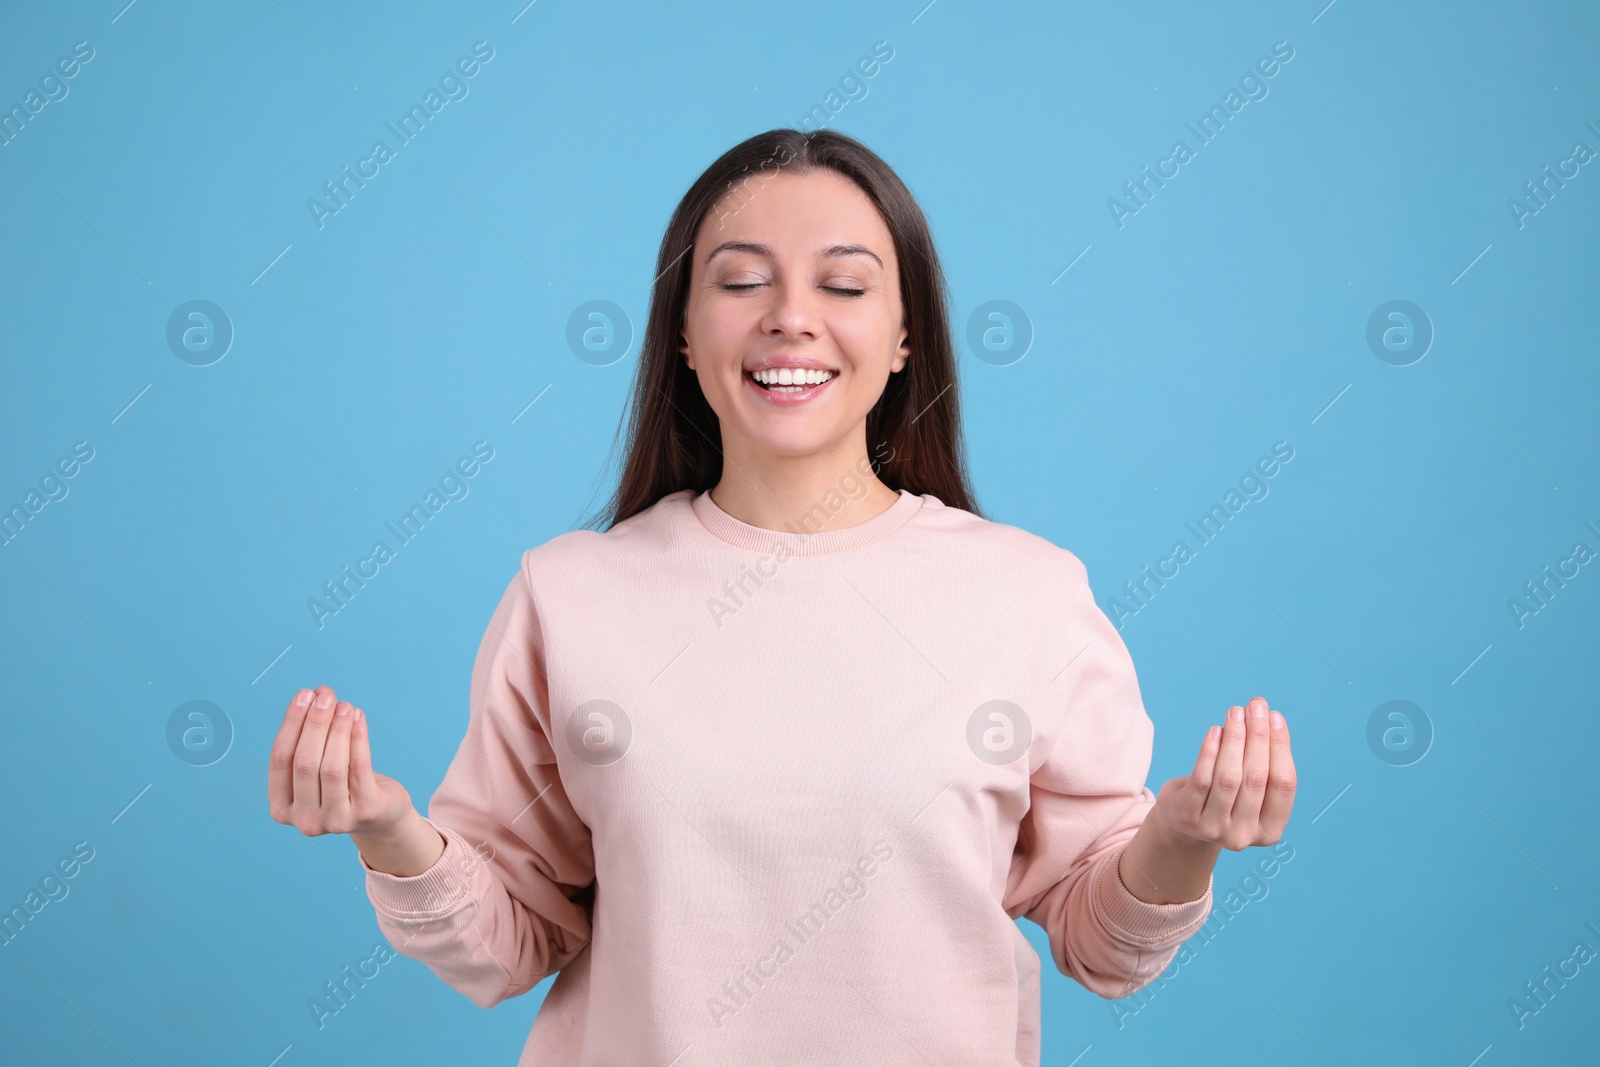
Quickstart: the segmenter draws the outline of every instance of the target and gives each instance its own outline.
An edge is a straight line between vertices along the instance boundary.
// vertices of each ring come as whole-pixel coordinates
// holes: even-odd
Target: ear
[[[902,329],[900,342],[895,355],[891,363],[891,372],[896,373],[902,370],[908,361],[911,351],[909,343],[909,331]]]
[[[684,356],[686,365],[692,370],[694,367],[694,361],[692,355],[689,351],[689,345],[686,337],[680,327],[679,342],[679,352]]]

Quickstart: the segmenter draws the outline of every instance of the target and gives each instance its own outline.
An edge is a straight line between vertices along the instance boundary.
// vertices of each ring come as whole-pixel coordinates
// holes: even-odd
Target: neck
[[[775,531],[791,528],[842,529],[868,521],[892,506],[901,495],[876,478],[866,452],[864,426],[858,441],[827,452],[795,456],[781,455],[746,448],[725,450],[722,476],[711,492],[711,500],[728,515],[754,526]]]

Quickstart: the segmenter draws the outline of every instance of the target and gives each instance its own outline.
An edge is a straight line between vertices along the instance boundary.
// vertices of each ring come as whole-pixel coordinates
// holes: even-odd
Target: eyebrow
[[[703,262],[707,264],[720,253],[739,251],[775,259],[774,252],[767,246],[756,242],[733,240],[722,243],[710,251]],[[864,246],[857,244],[836,244],[823,249],[818,252],[817,258],[821,259],[851,256],[865,256],[870,258],[883,268],[883,261],[873,252]]]

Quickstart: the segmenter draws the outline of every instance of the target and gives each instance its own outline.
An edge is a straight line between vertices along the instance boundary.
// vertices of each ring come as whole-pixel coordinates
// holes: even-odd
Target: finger
[[[321,828],[321,808],[320,771],[324,749],[336,699],[331,688],[324,686],[318,688],[296,749],[293,777],[297,806],[296,815],[306,817],[298,823],[303,831]]]
[[[1193,817],[1197,819],[1203,809],[1214,774],[1215,766],[1221,743],[1221,728],[1212,724],[1205,736],[1189,778],[1189,787],[1182,795]]]
[[[1286,719],[1278,711],[1271,714],[1271,748],[1269,782],[1260,820],[1261,831],[1275,840],[1280,837],[1288,821],[1297,785],[1297,780]]]
[[[1215,725],[1211,725],[1203,740],[1201,748],[1191,772],[1192,784],[1203,793],[1208,789],[1214,772],[1215,763],[1220,749],[1221,729]]]
[[[335,832],[348,832],[351,826],[351,801],[348,785],[350,738],[354,709],[347,701],[337,701],[321,762],[320,785],[325,828]]]
[[[1242,780],[1242,756],[1246,732],[1242,705],[1230,708],[1222,731],[1221,744],[1217,758],[1210,790],[1202,816],[1208,826],[1220,828],[1229,824],[1235,799]]]
[[[289,823],[292,818],[293,786],[292,781],[293,759],[306,714],[314,694],[311,690],[301,689],[290,702],[283,721],[271,747],[269,758],[268,783],[268,799],[272,817],[280,823]]]
[[[1263,698],[1256,695],[1245,708],[1246,738],[1242,758],[1242,774],[1241,785],[1232,809],[1232,816],[1235,826],[1250,829],[1252,838],[1259,819],[1262,801],[1265,794],[1270,764],[1270,730],[1268,702]]]
[[[1170,791],[1163,785],[1164,803],[1168,804],[1167,813],[1192,828],[1198,827],[1214,771],[1215,762],[1220,746],[1221,728],[1212,724],[1204,737],[1200,750],[1189,776],[1172,780],[1182,786]]]
[[[349,789],[354,812],[366,813],[370,805],[377,798],[378,788],[372,770],[368,724],[364,711],[359,707],[354,710],[351,734],[349,769]]]

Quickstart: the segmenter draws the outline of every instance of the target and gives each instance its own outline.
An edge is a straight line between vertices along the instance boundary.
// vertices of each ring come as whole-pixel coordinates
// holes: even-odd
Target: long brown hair
[[[672,215],[660,246],[647,323],[625,422],[626,456],[619,484],[602,513],[583,525],[612,527],[678,490],[707,491],[722,475],[719,420],[705,398],[696,377],[677,351],[691,277],[691,252],[701,226],[719,199],[744,183],[756,186],[782,172],[800,176],[825,167],[854,182],[877,207],[892,237],[898,261],[902,303],[911,354],[904,369],[892,375],[866,420],[866,438],[876,476],[891,489],[932,494],[945,504],[982,516],[968,482],[962,446],[955,352],[950,332],[946,285],[926,219],[908,188],[882,159],[858,141],[837,131],[775,128],[738,143],[709,166],[690,187]]]

